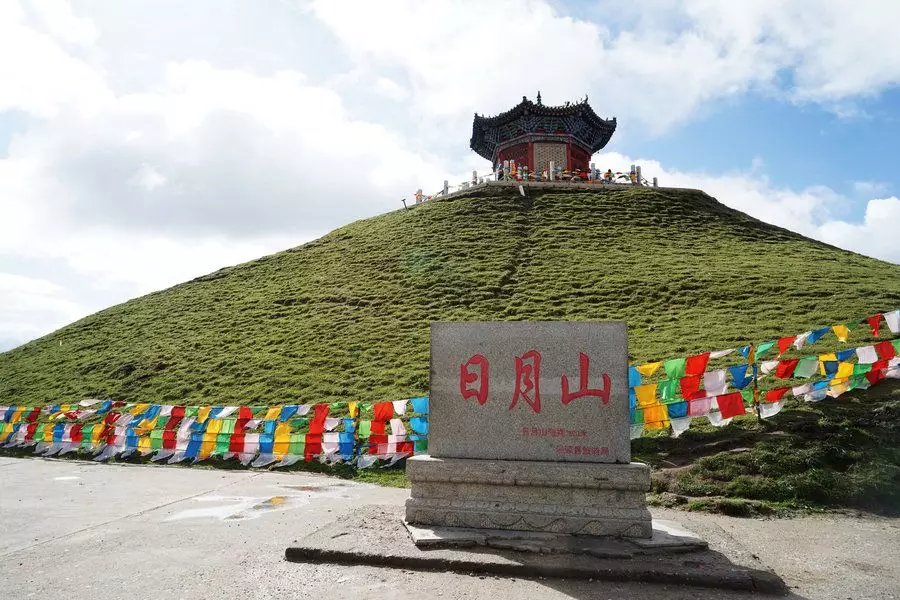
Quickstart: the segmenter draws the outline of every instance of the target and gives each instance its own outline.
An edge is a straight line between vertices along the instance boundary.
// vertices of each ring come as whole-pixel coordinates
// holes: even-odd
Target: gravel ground
[[[398,505],[409,493],[309,474],[203,470],[156,466],[106,465],[75,461],[0,457],[0,598],[135,598],[369,598],[543,598],[629,598],[653,600],[751,598],[749,594],[672,586],[560,580],[518,579],[361,567],[285,563],[283,549],[330,521],[367,504]],[[900,599],[900,520],[863,516],[817,516],[783,520],[758,520],[653,509],[654,516],[677,521],[718,545],[724,553],[770,566],[792,587],[792,597],[816,600]]]

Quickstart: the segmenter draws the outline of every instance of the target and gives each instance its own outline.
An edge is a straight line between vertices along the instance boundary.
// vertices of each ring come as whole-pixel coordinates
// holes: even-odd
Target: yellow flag
[[[137,404],[130,409],[130,414],[135,415],[140,414],[146,412],[150,405],[149,403],[143,403],[141,404]]]
[[[644,407],[657,404],[656,394],[657,384],[644,384],[646,385],[635,386],[634,390],[637,399],[638,407]],[[645,420],[650,421],[647,417],[645,412]]]
[[[53,441],[54,427],[47,426],[44,430],[44,437],[43,441],[45,442],[52,443]]]
[[[664,404],[656,404],[656,405],[648,407],[644,409],[644,425],[646,429],[665,429],[669,427],[668,410],[668,406]]]
[[[840,362],[836,374],[834,375],[834,379],[841,379],[845,380],[852,376],[854,368],[854,364],[847,362]]]
[[[819,355],[819,374],[823,376],[826,375],[825,367],[824,362],[837,362],[837,358],[835,353],[830,353],[828,354]]]
[[[24,407],[19,407],[13,414],[10,420],[11,423],[18,423],[21,419],[23,413],[25,409]]]
[[[278,423],[274,434],[273,453],[276,458],[281,459],[288,453],[290,440],[290,426],[288,422]]]
[[[646,363],[639,366],[635,367],[638,372],[643,376],[648,377],[652,376],[659,368],[663,364],[661,360],[660,362]]]
[[[349,413],[351,417],[356,418],[358,415],[358,402],[354,401],[348,403],[348,407]]]
[[[269,407],[264,417],[264,420],[277,420],[283,407],[279,406]]]
[[[198,408],[198,413],[196,418],[196,422],[201,423],[206,421],[211,411],[212,406],[202,406]]]
[[[840,342],[846,342],[848,338],[849,333],[849,329],[844,325],[836,325],[832,327],[833,331],[838,338]]]
[[[838,380],[832,380],[832,384],[828,390],[827,395],[833,398],[836,398],[848,391],[850,386],[849,382],[845,380],[841,383],[835,384],[833,383]]]
[[[156,424],[159,418],[157,417],[151,420],[143,419],[135,428],[135,432],[138,436],[142,436],[154,429]]]
[[[99,444],[103,430],[102,426],[98,424],[94,426],[91,437],[92,447],[96,447]]]
[[[209,457],[215,449],[216,445],[216,435],[207,431],[203,435],[201,446],[198,457],[198,460],[203,460]]]
[[[144,436],[139,438],[138,446],[138,450],[141,455],[149,454],[152,450],[151,444],[151,440],[148,436]]]

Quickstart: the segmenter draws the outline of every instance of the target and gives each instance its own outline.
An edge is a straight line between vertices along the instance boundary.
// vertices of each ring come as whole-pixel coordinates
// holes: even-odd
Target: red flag
[[[314,407],[314,416],[309,426],[309,434],[319,436],[319,449],[315,454],[319,454],[321,450],[321,435],[324,431],[324,427],[325,421],[329,413],[330,407],[328,404],[316,404]],[[393,406],[390,402],[386,404]]]
[[[700,375],[688,375],[680,379],[680,384],[682,396],[685,400],[690,400],[704,397],[705,393],[700,391],[700,382],[701,380]]]
[[[170,421],[173,419],[179,419],[179,420],[183,418],[185,414],[185,406],[173,406],[170,415]]]
[[[75,443],[79,443],[83,440],[83,436],[82,431],[84,424],[78,423],[73,425],[70,431],[70,436],[71,442]]]
[[[370,435],[368,442],[368,450],[370,455],[387,454],[388,435]]]
[[[173,429],[165,429],[163,432],[163,449],[170,450],[176,450],[176,436],[177,432]]]
[[[26,416],[24,420],[27,422],[32,423],[36,422],[39,417],[41,413],[42,407],[38,406],[32,409]]]
[[[896,356],[896,352],[894,347],[890,341],[886,341],[873,345],[879,357],[883,360],[890,360]]]
[[[383,402],[381,403],[376,403],[373,408],[374,416],[371,425],[371,434],[381,435],[385,434],[385,425],[393,417],[393,406],[392,402]]]
[[[791,388],[787,387],[770,390],[766,392],[765,397],[765,402],[777,402],[782,399],[787,392]]]
[[[689,375],[702,375],[706,369],[711,354],[707,352],[702,354],[690,356],[686,360],[685,374]]]
[[[717,396],[716,399],[722,418],[725,419],[745,414],[745,409],[742,395],[738,392]]]
[[[874,369],[864,374],[871,385],[875,385],[885,379],[885,369],[874,370]]]
[[[878,338],[879,332],[880,322],[882,318],[882,314],[879,313],[873,316],[867,318],[866,320],[870,327],[873,336]]]
[[[322,436],[310,433],[305,436],[304,457],[305,461],[311,461],[322,453]],[[328,405],[323,405],[327,408]]]
[[[792,359],[788,360],[780,361],[776,367],[775,376],[782,379],[787,379],[791,378],[800,359]]]
[[[235,433],[231,435],[229,442],[229,452],[237,454],[243,453],[245,441],[245,434],[243,433]],[[237,423],[244,423],[241,428],[243,432],[243,427],[246,423],[246,420],[238,420]]]
[[[238,419],[249,420],[254,418],[252,410],[247,406],[240,406],[238,413]]]
[[[888,368],[889,366],[889,360],[880,360],[872,363],[871,370],[872,372]]]
[[[789,336],[778,339],[777,344],[779,351],[779,356],[785,352],[797,338],[797,336]]]

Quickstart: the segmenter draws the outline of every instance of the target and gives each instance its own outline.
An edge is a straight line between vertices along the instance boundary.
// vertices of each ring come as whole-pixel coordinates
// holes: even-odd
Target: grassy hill
[[[530,192],[524,199],[513,189],[495,187],[353,223],[308,244],[243,264],[110,308],[0,356],[0,403],[37,404],[103,396],[128,401],[200,404],[271,404],[349,400],[382,401],[427,393],[429,322],[434,320],[623,319],[629,323],[631,362],[654,360],[757,342],[900,307],[900,266],[844,251],[758,221],[694,190],[606,188]],[[900,506],[900,449],[897,445],[900,387],[894,382],[817,404],[794,403],[772,420],[739,419],[721,430],[698,423],[679,439],[648,437],[634,443],[635,456],[653,465],[658,502],[744,513],[779,506],[854,506],[890,512]],[[834,336],[826,336],[811,352],[820,353],[839,348]],[[869,338],[858,328],[850,340],[857,346]],[[402,484],[402,473],[384,476]]]
[[[767,339],[895,308],[900,302],[900,266],[843,251],[759,221],[728,208],[700,191],[600,188],[591,192],[536,193],[522,199],[514,190],[494,188],[473,196],[429,203],[350,224],[308,244],[221,271],[109,308],[0,356],[0,401],[25,404],[75,400],[92,395],[132,401],[265,404],[346,399],[377,401],[427,393],[428,325],[431,320],[624,319],[629,323],[632,361],[664,358]]]

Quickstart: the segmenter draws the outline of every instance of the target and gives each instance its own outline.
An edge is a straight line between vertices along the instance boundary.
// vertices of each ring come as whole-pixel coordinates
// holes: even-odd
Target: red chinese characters
[[[572,393],[569,390],[569,381],[567,376],[562,375],[562,404],[567,405],[573,400],[587,396],[594,396],[600,398],[604,405],[608,404],[611,387],[611,380],[607,373],[602,374],[604,388],[600,389],[592,389],[588,388],[589,368],[589,357],[583,353],[579,353],[580,365],[579,391]]]
[[[540,390],[540,372],[541,354],[534,350],[530,350],[520,357],[515,357],[516,382],[513,397],[508,410],[512,410],[517,404],[520,397],[531,406],[535,413],[540,413],[541,409]]]
[[[481,406],[486,403],[489,389],[489,364],[487,358],[480,354],[476,354],[469,359],[466,363],[460,366],[460,392],[464,399],[476,398]],[[469,385],[478,381],[478,389],[469,389]],[[478,369],[476,373],[471,372],[476,367]]]
[[[514,361],[515,373],[515,386],[513,390],[512,399],[508,409],[512,411],[522,399],[535,413],[541,413],[541,395],[540,384],[542,355],[536,350],[532,349],[520,356],[516,356]],[[487,402],[489,391],[489,362],[484,355],[475,354],[459,367],[459,391],[464,400],[475,398],[481,406]],[[579,388],[573,392],[570,388],[569,378],[564,374],[561,378],[561,403],[566,406],[573,400],[590,396],[599,398],[603,404],[608,404],[611,391],[611,379],[607,373],[602,374],[603,388],[589,388],[589,357],[580,351],[579,356]]]

